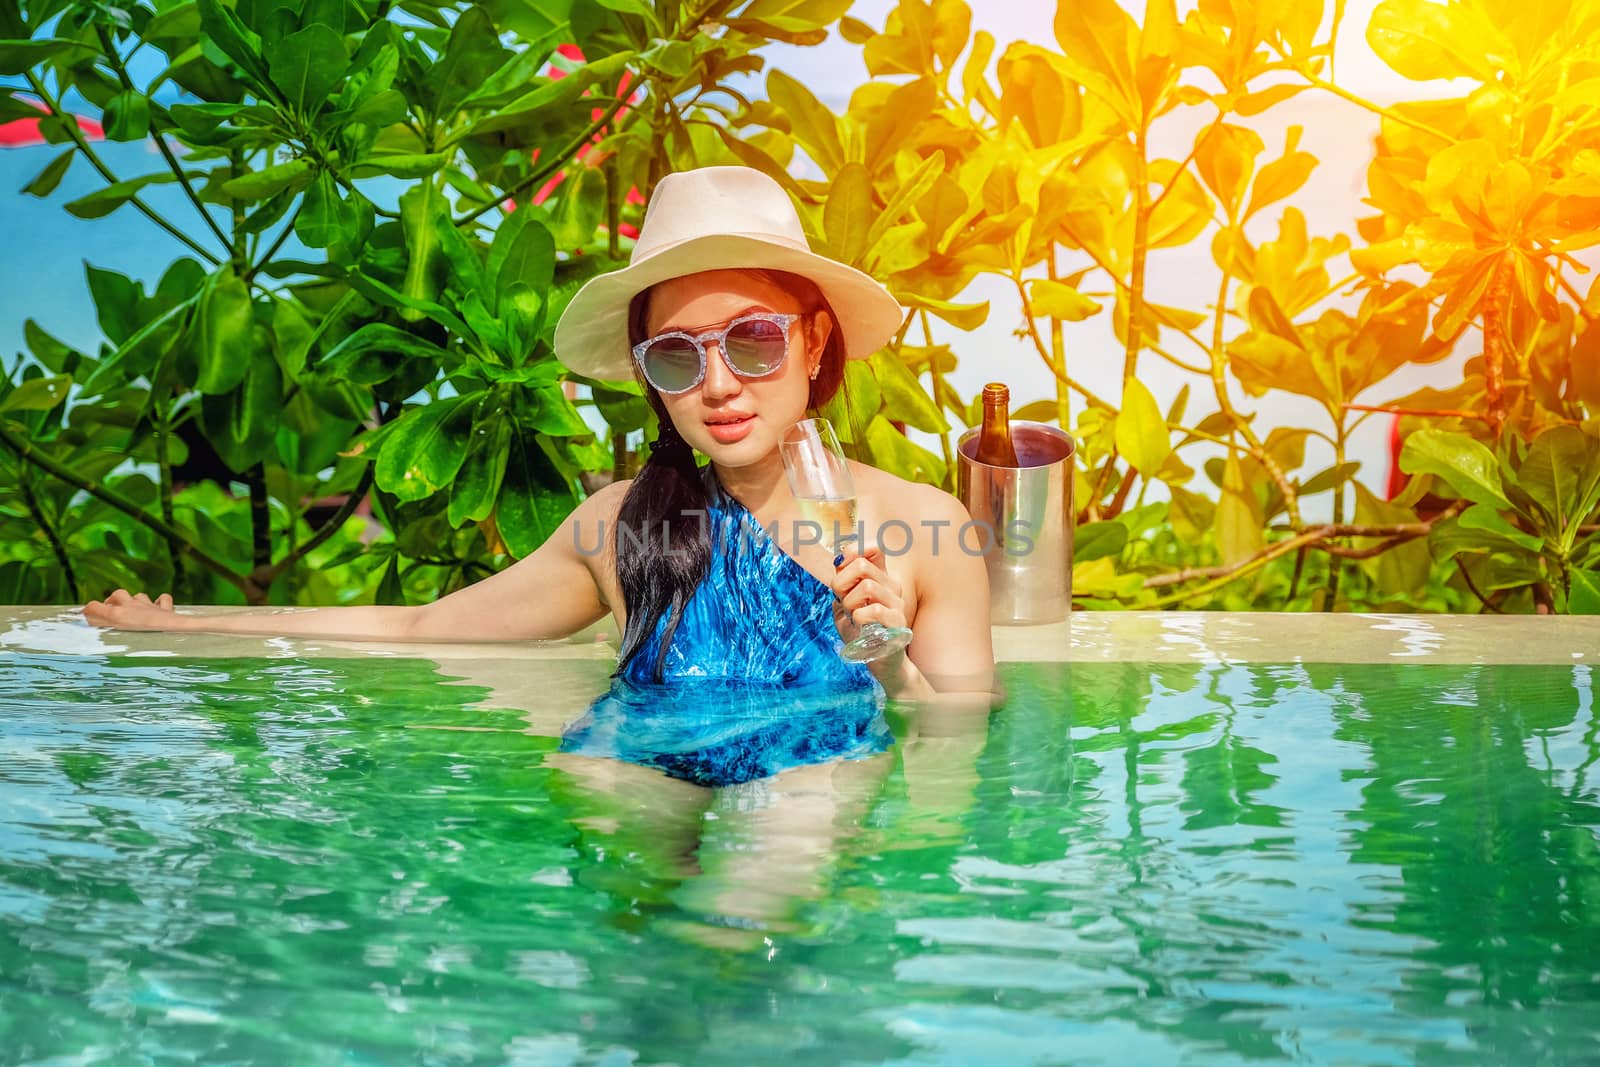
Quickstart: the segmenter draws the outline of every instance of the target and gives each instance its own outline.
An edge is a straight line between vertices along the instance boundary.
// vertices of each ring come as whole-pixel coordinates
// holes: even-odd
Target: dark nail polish
[[[833,564],[836,568],[844,561],[844,554],[840,553],[833,558]]]

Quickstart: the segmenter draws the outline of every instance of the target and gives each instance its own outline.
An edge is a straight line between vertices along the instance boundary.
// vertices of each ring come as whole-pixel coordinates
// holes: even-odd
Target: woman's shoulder
[[[581,501],[575,513],[583,513],[586,517],[596,519],[614,519],[634,479],[621,479],[611,481],[595,489]]]
[[[923,521],[961,523],[967,520],[968,514],[957,498],[942,488],[928,483],[912,481],[871,465],[852,461],[853,474],[859,487],[872,497],[887,517],[899,518],[914,526]]]

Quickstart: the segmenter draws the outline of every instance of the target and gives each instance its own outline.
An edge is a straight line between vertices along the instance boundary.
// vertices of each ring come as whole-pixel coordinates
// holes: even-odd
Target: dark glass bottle
[[[982,424],[974,457],[978,462],[997,467],[1019,467],[1020,465],[1011,437],[1009,423],[1009,389],[1004,383],[987,383],[982,392],[983,408]]]

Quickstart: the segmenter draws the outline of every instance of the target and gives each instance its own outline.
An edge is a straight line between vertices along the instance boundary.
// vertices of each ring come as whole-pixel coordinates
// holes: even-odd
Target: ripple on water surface
[[[765,781],[711,791],[626,763],[559,753],[556,733],[604,683],[595,666],[398,659],[209,660],[0,654],[0,1063],[190,1059],[272,1063],[886,1062],[959,1063],[1586,1061],[1600,1045],[1600,743],[1590,667],[1007,665],[1010,704],[993,717],[891,708],[895,745],[877,757],[798,769]]]

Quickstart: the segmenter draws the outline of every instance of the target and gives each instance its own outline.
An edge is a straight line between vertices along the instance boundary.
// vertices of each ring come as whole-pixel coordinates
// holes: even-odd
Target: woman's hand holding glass
[[[857,629],[874,622],[890,631],[902,630],[909,633],[901,584],[887,572],[885,556],[878,545],[868,545],[861,550],[852,538],[842,541],[837,550],[839,559],[831,585],[837,599],[835,620],[847,641],[855,637]]]
[[[849,595],[864,614],[853,621],[862,624],[859,635],[848,641],[840,653],[847,659],[864,662],[882,659],[909,645],[913,633],[907,627],[898,583],[890,584],[881,551],[875,547],[864,550],[857,544],[856,494],[850,469],[830,422],[825,417],[798,421],[781,439],[780,450],[790,488],[803,518],[819,524],[824,542],[832,545],[837,555],[850,551],[855,558],[838,564],[833,587],[839,604],[855,615],[844,596]]]

